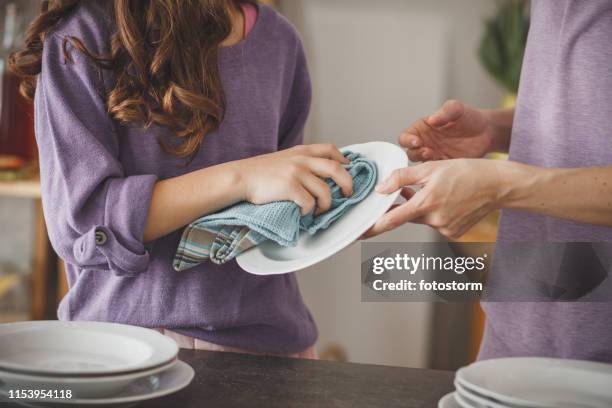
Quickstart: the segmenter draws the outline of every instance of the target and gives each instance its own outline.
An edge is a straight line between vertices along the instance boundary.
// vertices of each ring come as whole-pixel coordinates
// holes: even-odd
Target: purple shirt
[[[510,153],[511,160],[544,167],[568,168],[612,166],[612,2],[608,0],[575,1],[567,0],[532,0],[532,21],[521,79],[521,83],[514,122]],[[485,305],[487,321],[480,358],[507,356],[547,356],[595,360],[612,362],[612,303],[520,303],[502,304],[490,303]],[[612,242],[612,228],[592,226],[523,212],[506,210],[502,217],[499,236],[499,241],[554,242]]]
[[[304,124],[308,115],[311,93],[308,72],[300,39],[292,26],[271,8],[261,5],[256,24],[243,43],[220,49],[220,68],[227,104],[225,118],[219,130],[206,136],[199,153],[189,165],[163,151],[156,138],[169,132],[156,126],[146,130],[139,124],[124,126],[108,117],[104,95],[113,87],[114,79],[111,72],[99,69],[76,50],[70,50],[74,63],[65,62],[62,51],[63,38],[76,36],[95,54],[108,54],[112,22],[103,2],[84,2],[75,14],[66,19],[45,39],[43,63],[35,103],[36,133],[39,147],[44,209],[49,235],[55,249],[66,263],[70,290],[59,307],[59,319],[107,321],[168,329],[213,343],[259,352],[294,353],[310,347],[317,338],[316,326],[302,300],[294,275],[259,277],[243,272],[234,261],[221,267],[208,262],[180,274],[172,269],[172,259],[181,235],[181,230],[144,245],[143,232],[155,182],[209,166],[272,152],[301,143]]]

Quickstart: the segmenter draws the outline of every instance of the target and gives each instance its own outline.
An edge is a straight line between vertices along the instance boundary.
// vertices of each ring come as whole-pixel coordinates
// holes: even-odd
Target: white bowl
[[[4,324],[0,325],[0,370],[17,374],[25,374],[41,376],[102,376],[128,374],[157,368],[168,364],[176,359],[178,347],[173,340],[153,330],[120,324],[92,322],[75,322],[39,321]]]

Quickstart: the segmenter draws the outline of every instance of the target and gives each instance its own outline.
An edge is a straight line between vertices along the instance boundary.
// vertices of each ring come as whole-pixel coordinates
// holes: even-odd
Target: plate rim
[[[471,390],[455,378],[454,384],[455,388],[455,394],[465,398],[467,393],[467,398],[472,399],[479,404],[483,404],[484,403],[489,404],[489,408],[511,408],[506,405],[504,405],[496,401],[491,400],[487,400],[481,395],[474,394],[475,391]],[[519,408],[518,404],[513,404],[515,408]],[[520,406],[520,408],[532,408],[530,407],[526,407]]]
[[[455,391],[452,391],[442,396],[438,402],[438,408],[453,408],[458,406],[458,403],[456,402],[455,395]],[[449,403],[454,405],[454,407],[448,406]]]
[[[154,352],[152,356],[140,363],[121,368],[86,370],[69,370],[59,371],[51,369],[28,367],[22,364],[9,363],[0,359],[0,370],[17,374],[27,374],[51,377],[67,377],[71,376],[86,377],[97,377],[134,374],[143,371],[158,368],[168,364],[177,359],[179,348],[175,341],[152,329],[139,326],[108,322],[82,321],[64,321],[47,320],[43,321],[29,321],[0,324],[0,337],[20,332],[37,330],[70,328],[81,329],[86,331],[96,329],[102,332],[116,330],[121,334],[148,344]],[[165,348],[162,353],[157,347],[162,344]],[[164,354],[156,357],[155,351]],[[155,342],[150,340],[155,338]],[[133,337],[134,333],[138,335]]]
[[[168,375],[168,371],[175,370],[184,377],[179,384],[164,390],[155,390],[149,393],[134,396],[101,398],[89,399],[76,399],[48,400],[38,400],[36,401],[23,399],[22,402],[28,404],[36,403],[51,407],[56,404],[59,405],[80,405],[97,406],[104,405],[127,404],[152,400],[176,393],[190,385],[195,377],[195,371],[191,365],[179,359],[168,369],[159,375]],[[6,397],[6,393],[0,386],[0,396]]]
[[[298,267],[288,267],[292,270],[287,270],[279,267],[280,272],[266,273],[261,273],[252,268],[253,264],[248,264],[248,259],[249,251],[239,255],[236,260],[241,269],[251,274],[259,276],[268,276],[279,275],[296,272],[307,268],[321,262],[346,248],[357,240],[352,240],[348,242],[341,241],[336,245],[331,255],[320,260],[311,262],[305,262]],[[371,142],[352,144],[339,148],[340,151],[345,151],[353,149],[357,146],[378,145],[384,145],[402,152],[404,160],[402,166],[407,167],[411,164],[404,150],[396,144],[384,141],[371,141]],[[380,217],[392,206],[402,191],[398,190],[396,192],[383,196],[387,202],[385,210],[381,212]],[[376,223],[377,217],[374,221],[363,224],[359,230],[360,234],[364,233]],[[289,262],[285,261],[277,261],[271,260],[269,261],[281,265]]]
[[[464,396],[460,393],[456,391],[453,393],[453,397],[456,403],[461,407],[472,407],[469,400],[466,400]],[[493,406],[488,406],[487,404],[486,408],[493,408]],[[514,408],[512,407],[502,407],[505,408]]]
[[[179,360],[177,358],[167,363],[146,370],[123,374],[115,375],[87,376],[61,376],[53,375],[49,376],[45,375],[33,375],[21,373],[16,373],[0,369],[0,383],[7,382],[2,380],[4,374],[15,377],[16,382],[20,380],[42,382],[52,382],[56,384],[85,384],[109,380],[114,381],[135,381],[142,378],[160,373],[173,367]]]

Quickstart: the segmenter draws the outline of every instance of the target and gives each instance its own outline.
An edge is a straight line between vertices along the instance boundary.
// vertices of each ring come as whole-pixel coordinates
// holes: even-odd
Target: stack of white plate
[[[174,341],[153,330],[113,323],[40,321],[5,324],[0,325],[0,400],[19,403],[66,406],[129,404],[170,394],[187,386],[194,378],[194,371],[189,365],[177,359],[178,347]]]
[[[461,369],[457,372],[454,383],[456,391],[444,397],[439,403],[440,408],[612,408],[612,365],[584,361],[542,358],[505,358],[477,362]]]

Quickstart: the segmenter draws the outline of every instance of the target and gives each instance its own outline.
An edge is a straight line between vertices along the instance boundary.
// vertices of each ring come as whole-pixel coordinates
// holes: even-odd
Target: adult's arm
[[[453,159],[425,163],[397,171],[384,183],[377,188],[380,193],[388,193],[401,189],[407,201],[381,218],[368,235],[373,236],[394,228],[406,222],[422,223],[434,227],[441,233],[451,238],[456,238],[462,235],[491,211],[504,208],[516,209],[579,222],[603,226],[612,226],[612,167],[567,169],[551,169],[525,165],[520,163],[481,159]],[[410,186],[421,186],[420,190],[415,192]]]
[[[516,209],[561,218],[583,223],[612,227],[612,167],[564,169],[550,169],[510,162],[500,167],[501,187],[501,193],[498,207]]]

